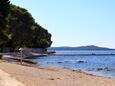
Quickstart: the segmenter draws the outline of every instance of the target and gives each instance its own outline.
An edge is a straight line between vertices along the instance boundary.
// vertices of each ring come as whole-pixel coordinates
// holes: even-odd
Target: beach
[[[0,69],[0,86],[26,86],[20,82],[13,77],[9,74]]]
[[[45,68],[28,66],[23,66],[15,63],[1,62],[0,62],[0,86],[114,86],[115,84],[115,79],[100,77],[95,76],[87,74],[82,72],[74,71],[68,69],[60,68]],[[5,85],[6,82],[7,83],[9,83],[9,85]],[[1,85],[3,82],[4,84],[2,85]],[[3,77],[3,81],[2,79]],[[4,74],[1,74],[2,73]],[[2,80],[2,83],[1,82]]]

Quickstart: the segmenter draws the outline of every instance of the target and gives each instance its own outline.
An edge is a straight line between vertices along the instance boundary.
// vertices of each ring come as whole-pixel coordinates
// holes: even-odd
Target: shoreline
[[[70,68],[65,68],[65,67],[63,67],[61,69],[68,69],[68,70],[76,71],[76,72],[84,73],[88,75],[97,76],[97,77],[111,78],[111,79],[115,79],[115,78],[112,77],[112,76],[105,76],[102,74],[102,75],[98,75],[98,73],[87,71],[86,70],[78,70],[76,69],[76,70]],[[20,65],[21,65],[20,62],[19,63],[20,59],[18,59],[19,57],[14,57],[12,55],[4,55],[4,57],[12,59],[13,58],[15,60],[14,58],[16,58],[17,61],[8,61],[8,62],[11,62]],[[27,60],[27,61],[30,61],[29,63],[25,61],[23,61],[23,64],[22,64],[23,66],[30,66],[30,67],[40,68],[40,66],[39,65],[34,65],[33,63],[30,63],[30,62],[32,62],[31,60]],[[56,68],[56,67],[46,67],[45,66],[41,68]],[[101,68],[101,70],[105,70],[104,68],[103,69]],[[109,70],[109,67],[108,70]],[[38,57],[38,58],[40,58]],[[17,59],[18,59],[18,60]],[[6,61],[7,62],[7,61]],[[57,67],[58,68],[58,67]],[[99,70],[98,71],[99,71]]]
[[[115,54],[97,54],[94,53],[90,54],[49,54],[49,56],[115,56]]]
[[[41,67],[25,66],[14,63],[2,62],[0,62],[0,69],[4,71],[9,74],[17,80],[22,83],[26,86],[114,86],[115,82],[115,79],[105,77],[97,76],[90,74],[86,73],[82,71],[71,70],[66,68],[55,68]],[[87,82],[90,81],[92,82]]]

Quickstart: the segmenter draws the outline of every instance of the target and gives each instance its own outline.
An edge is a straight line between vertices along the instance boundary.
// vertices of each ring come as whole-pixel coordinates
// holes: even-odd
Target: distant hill
[[[104,47],[101,47],[93,45],[88,45],[90,46],[86,46],[74,47],[52,47],[48,49],[53,49],[56,50],[54,49],[59,50],[115,50],[113,49],[108,48]]]

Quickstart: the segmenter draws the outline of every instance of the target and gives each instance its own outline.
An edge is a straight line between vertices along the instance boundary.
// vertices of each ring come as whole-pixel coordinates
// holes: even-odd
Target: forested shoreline
[[[9,2],[9,0],[1,0],[0,3],[0,11],[1,9],[0,15],[1,13],[0,18],[1,16],[0,25],[0,30],[1,28],[0,33],[0,48],[1,50],[7,48],[17,49],[21,47],[34,48],[45,48],[50,47],[52,43],[51,39],[51,35],[48,31],[48,30],[39,25],[28,11],[24,8],[14,5]],[[5,6],[2,6],[3,5]]]

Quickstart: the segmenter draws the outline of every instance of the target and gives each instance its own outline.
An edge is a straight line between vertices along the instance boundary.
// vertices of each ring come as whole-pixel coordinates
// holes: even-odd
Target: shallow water
[[[46,57],[41,57],[35,60],[39,63],[37,65],[43,66],[46,67],[55,67],[68,68],[74,70],[81,70],[94,75],[108,77],[115,78],[115,56],[50,56]],[[90,51],[92,50],[86,51],[87,50],[83,51],[84,50],[80,51],[77,50],[75,51],[76,50],[72,51],[73,50],[67,51],[59,51],[58,49],[57,53],[62,54],[88,54],[92,53],[99,54],[115,54],[115,50],[111,50],[101,51],[102,50]]]

